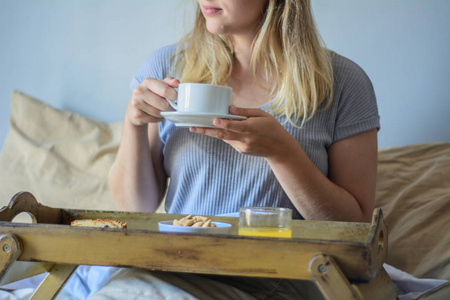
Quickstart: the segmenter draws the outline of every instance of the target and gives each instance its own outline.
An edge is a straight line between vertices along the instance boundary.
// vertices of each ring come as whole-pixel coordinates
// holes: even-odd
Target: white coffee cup
[[[184,113],[197,113],[220,114],[229,114],[229,106],[231,105],[232,93],[232,88],[229,87],[216,85],[199,83],[181,83],[178,87],[178,98],[174,101],[167,99],[167,100],[172,107],[179,112]]]

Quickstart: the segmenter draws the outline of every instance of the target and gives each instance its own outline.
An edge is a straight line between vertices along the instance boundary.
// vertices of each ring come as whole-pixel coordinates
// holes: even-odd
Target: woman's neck
[[[253,43],[254,35],[241,35],[235,36],[230,37],[233,44],[234,58],[234,62],[235,68],[238,73],[243,73],[243,75],[247,75],[251,74],[251,66],[250,68],[252,54],[253,50]]]
[[[258,107],[268,102],[270,99],[269,91],[264,87],[270,86],[269,80],[264,76],[260,70],[256,70],[257,74],[253,74],[253,70],[251,64],[253,37],[247,38],[240,36],[239,38],[235,37],[232,38],[234,53],[234,60],[232,74],[227,84],[233,88],[233,104],[240,107]],[[254,75],[258,78],[256,80]]]

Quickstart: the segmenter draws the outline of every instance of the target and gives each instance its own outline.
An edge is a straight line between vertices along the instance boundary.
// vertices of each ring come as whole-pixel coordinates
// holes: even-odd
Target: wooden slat
[[[6,234],[2,233],[0,236],[0,281],[3,279],[22,252],[22,245],[19,239],[15,236],[10,234]]]
[[[376,277],[372,281],[368,283],[353,283],[352,286],[355,291],[359,294],[361,299],[368,300],[377,300],[381,299],[386,300],[396,300],[397,298],[398,292],[394,284],[385,269],[382,266],[377,273]]]
[[[1,232],[9,232],[19,236],[23,244],[23,251],[18,259],[25,261],[40,261],[57,263],[140,267],[158,270],[214,274],[311,279],[306,267],[312,255],[318,252],[333,253],[333,257],[340,263],[344,272],[350,279],[361,280],[369,280],[372,275],[367,273],[373,260],[367,248],[363,243],[290,239],[270,239],[251,237],[208,235],[198,235],[152,232],[137,230],[99,229],[81,228],[59,225],[22,225],[6,224],[0,227]]]
[[[57,295],[63,287],[76,268],[76,265],[54,265],[52,268],[42,281],[30,298],[30,300],[55,299]]]
[[[366,242],[369,233],[371,229],[371,223],[344,222],[326,221],[293,220],[292,224],[293,232],[293,238],[321,240],[343,241]],[[78,210],[66,210],[62,209],[62,224],[70,224],[71,221],[78,219],[115,219],[127,222],[129,229],[136,229],[152,231],[158,231],[158,222],[168,220],[179,219],[187,215],[173,214],[147,213],[113,212]],[[237,234],[238,224],[238,218],[232,217],[206,216],[214,221],[231,223],[233,226],[232,234]]]
[[[387,273],[383,267],[378,270],[375,277],[372,281],[363,283],[359,282],[355,282],[351,283],[343,273],[338,265],[333,258],[323,253],[319,253],[312,258],[308,267],[314,281],[317,285],[325,299],[330,300],[338,299],[347,300],[357,299],[358,300],[377,300],[381,299],[388,300],[393,300],[397,299],[398,291]]]
[[[313,256],[309,263],[308,270],[319,289],[326,300],[340,299],[345,300],[351,300],[355,299],[360,300],[364,299],[353,289],[350,283],[341,270],[331,257],[324,253],[320,253],[314,256]]]
[[[15,261],[13,265],[3,277],[0,282],[0,285],[5,285],[19,280],[28,278],[37,275],[48,272],[52,269],[53,265],[52,263],[39,262],[19,261]]]

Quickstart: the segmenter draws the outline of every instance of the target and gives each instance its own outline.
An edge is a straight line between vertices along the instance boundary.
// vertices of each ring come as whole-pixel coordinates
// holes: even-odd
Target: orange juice
[[[290,228],[274,227],[241,227],[238,231],[238,235],[249,236],[269,237],[286,238],[291,238],[292,236],[292,231]]]

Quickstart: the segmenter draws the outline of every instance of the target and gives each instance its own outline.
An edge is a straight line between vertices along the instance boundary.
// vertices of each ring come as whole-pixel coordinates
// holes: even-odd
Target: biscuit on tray
[[[206,218],[208,217],[201,216],[197,216],[189,215],[179,220],[175,219],[173,222],[174,227],[175,226],[183,226],[202,227],[216,227],[216,225],[211,221],[213,220]]]

